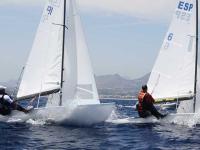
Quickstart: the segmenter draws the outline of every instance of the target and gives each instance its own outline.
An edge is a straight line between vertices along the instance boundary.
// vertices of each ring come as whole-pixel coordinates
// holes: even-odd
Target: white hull
[[[30,115],[32,119],[40,119],[48,121],[52,121],[59,124],[76,125],[84,126],[97,124],[100,123],[101,123],[108,119],[111,113],[114,109],[115,105],[113,104],[92,104],[88,105],[79,105],[73,108],[73,109],[61,106],[44,108],[34,109],[34,110]]]
[[[83,105],[79,105],[72,109],[65,107],[61,106],[53,107],[47,107],[35,109],[30,113],[29,114],[25,114],[21,112],[17,111],[13,111],[12,115],[8,116],[0,116],[0,121],[3,122],[25,122],[31,119],[37,121],[48,122],[52,122],[58,124],[68,125],[87,126],[96,124],[104,122],[108,119],[115,107],[115,105],[111,103],[112,104],[97,104]]]

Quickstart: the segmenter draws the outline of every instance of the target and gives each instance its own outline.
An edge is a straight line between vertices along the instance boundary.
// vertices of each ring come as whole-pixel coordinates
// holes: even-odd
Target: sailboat
[[[173,15],[172,21],[163,43],[152,71],[148,83],[149,93],[151,93],[157,102],[178,102],[179,104],[177,111],[176,116],[193,116],[199,112],[200,108],[200,99],[199,95],[200,89],[199,75],[198,56],[198,0],[189,0],[181,1],[177,1],[176,9]]]
[[[21,100],[34,98],[37,99],[37,106],[30,114],[30,118],[37,119],[50,119],[61,124],[90,125],[103,122],[109,117],[115,106],[113,103],[100,103],[93,72],[89,56],[88,49],[81,23],[81,20],[76,7],[76,0],[48,0],[43,13],[31,51],[30,52],[28,60],[25,66],[17,94],[17,99]],[[47,97],[47,102],[44,107],[39,107],[43,96]]]

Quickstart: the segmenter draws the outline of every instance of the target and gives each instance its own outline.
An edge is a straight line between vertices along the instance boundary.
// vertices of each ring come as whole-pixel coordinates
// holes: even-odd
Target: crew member
[[[26,109],[21,106],[18,104],[17,103],[17,102],[13,100],[11,96],[8,95],[5,91],[6,87],[0,86],[0,115],[10,115],[12,111],[12,110],[16,110],[21,111],[25,113],[27,113],[32,109]]]
[[[138,102],[139,100],[137,108],[139,116],[143,118],[144,118],[148,117],[152,115],[156,117],[158,119],[165,117],[167,115],[164,115],[158,112],[154,105],[153,104],[155,101],[153,97],[148,92],[147,93],[148,89],[147,85],[143,85],[141,90],[138,95]]]

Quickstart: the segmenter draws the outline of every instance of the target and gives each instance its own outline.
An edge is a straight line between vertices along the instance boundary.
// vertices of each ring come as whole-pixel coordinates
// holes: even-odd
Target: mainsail
[[[75,0],[57,0],[55,1],[49,0],[45,7],[42,18],[40,22],[33,46],[27,62],[17,96],[18,99],[23,98],[28,98],[45,94],[50,95],[53,93],[58,93],[52,95],[54,102],[55,100],[57,105],[60,100],[62,105],[66,105],[75,100],[79,104],[100,104],[93,72],[92,69],[87,46],[84,34],[81,23],[80,17],[76,8],[76,4]],[[58,91],[62,92],[61,101],[58,95],[59,95]],[[47,102],[48,107],[52,101]],[[66,36],[62,36],[64,32]],[[62,45],[64,41],[65,45]],[[55,105],[55,101],[53,104]]]
[[[41,19],[31,51],[26,65],[20,86],[18,91],[17,98],[27,98],[32,96],[36,96],[40,94],[46,93],[47,94],[56,91],[60,90],[61,75],[62,45],[62,41],[63,27],[61,26],[63,23],[63,12],[64,0],[57,0],[55,1],[49,0],[46,5]]]
[[[184,1],[178,1],[177,3],[175,12],[174,12],[171,24],[167,33],[152,71],[148,82],[149,92],[157,99],[181,99],[183,98],[188,99],[193,98],[194,94],[195,76],[195,71],[196,63],[195,65],[196,53],[196,27],[195,29],[196,23],[196,0],[186,0]]]

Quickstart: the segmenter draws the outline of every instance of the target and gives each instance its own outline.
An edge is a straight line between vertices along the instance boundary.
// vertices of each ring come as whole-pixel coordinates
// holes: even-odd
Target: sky
[[[176,4],[176,0],[78,0],[78,6],[84,29],[88,45],[93,68],[96,75],[114,74],[118,74],[131,79],[138,78],[150,72],[152,68],[166,33]],[[28,55],[31,49],[35,34],[38,26],[45,2],[45,0],[0,0],[0,51],[1,55],[0,62],[0,68],[1,72],[0,77],[1,82],[19,78],[22,67],[25,65]]]

